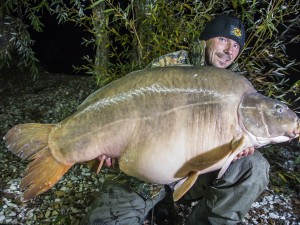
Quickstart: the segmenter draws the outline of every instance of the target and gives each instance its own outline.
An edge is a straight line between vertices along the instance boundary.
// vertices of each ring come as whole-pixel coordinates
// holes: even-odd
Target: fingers
[[[99,162],[100,160],[101,168],[103,164],[106,167],[116,167],[118,164],[118,160],[114,158],[107,157],[106,155],[102,155],[98,157]]]
[[[250,147],[250,151],[248,155],[253,155],[255,150],[255,148],[254,147]]]
[[[243,150],[243,151],[238,154],[237,155],[234,159],[233,162],[244,157],[246,157],[253,154],[255,150],[255,148],[253,147],[249,147]]]

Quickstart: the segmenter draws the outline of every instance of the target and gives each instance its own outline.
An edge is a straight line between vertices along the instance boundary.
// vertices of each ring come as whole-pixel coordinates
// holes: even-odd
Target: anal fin
[[[198,172],[191,172],[181,185],[175,189],[174,193],[173,194],[173,199],[175,202],[179,200],[193,185],[196,181],[198,177]]]

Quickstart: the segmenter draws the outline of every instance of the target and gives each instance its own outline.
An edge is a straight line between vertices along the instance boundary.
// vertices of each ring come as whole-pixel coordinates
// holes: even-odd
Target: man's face
[[[238,43],[231,39],[223,37],[215,37],[206,41],[206,63],[209,65],[214,66],[220,68],[226,68],[235,60],[239,53],[240,49],[240,47]]]

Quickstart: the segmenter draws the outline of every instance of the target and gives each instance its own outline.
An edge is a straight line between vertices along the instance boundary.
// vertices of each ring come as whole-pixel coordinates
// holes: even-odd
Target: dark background
[[[90,35],[88,32],[84,31],[82,27],[76,26],[73,23],[69,22],[62,24],[58,24],[55,18],[48,15],[45,15],[42,21],[44,24],[44,28],[43,32],[38,32],[31,30],[29,30],[31,37],[34,41],[33,49],[42,66],[47,70],[52,73],[56,73],[75,74],[73,66],[78,66],[82,65],[86,62],[81,58],[85,55],[94,56],[94,51],[92,46],[87,47],[82,45],[83,37]]]
[[[82,27],[76,26],[70,22],[62,24],[58,24],[55,18],[45,14],[42,21],[45,26],[43,32],[30,31],[31,36],[35,43],[33,47],[37,57],[40,61],[42,66],[43,67],[50,72],[55,73],[75,74],[73,66],[80,66],[87,62],[81,59],[84,55],[88,55],[93,58],[94,54],[94,51],[91,46],[87,47],[82,45],[82,37],[88,37],[90,34],[84,31]],[[290,59],[295,59],[298,63],[300,60],[300,44],[298,43],[287,45],[287,53]],[[290,71],[289,70],[291,82],[299,80],[300,71]],[[300,70],[300,65],[296,68]],[[295,33],[300,31],[294,31]],[[175,52],[178,49],[174,49]],[[84,75],[79,73],[78,75]]]

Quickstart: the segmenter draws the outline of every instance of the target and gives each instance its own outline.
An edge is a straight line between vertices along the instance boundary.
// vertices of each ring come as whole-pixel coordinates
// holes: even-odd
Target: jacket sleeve
[[[192,49],[191,60],[190,62],[189,54],[187,51],[183,50],[178,51],[167,54],[155,59],[149,64],[145,67],[148,68],[161,67],[173,65],[190,65],[201,66],[205,65],[205,48],[206,46],[205,41],[201,40],[202,41],[197,41],[193,44]]]
[[[192,60],[191,60],[193,65],[198,66],[204,66],[205,64],[205,50],[206,44],[204,40],[200,40],[195,42],[194,43],[192,47],[192,54],[191,56]]]
[[[146,66],[146,68],[162,67],[167,66],[174,65],[178,65],[183,64],[190,65],[190,61],[189,59],[188,52],[184,50],[180,50],[180,51],[173,52],[159,57],[159,58],[154,59],[151,63]]]

